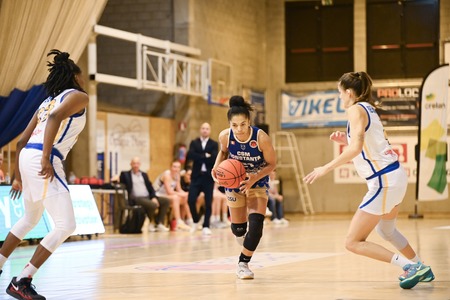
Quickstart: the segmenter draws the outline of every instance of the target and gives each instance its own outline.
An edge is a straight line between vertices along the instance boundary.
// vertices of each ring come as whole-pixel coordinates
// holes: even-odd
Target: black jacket
[[[193,179],[201,175],[201,169],[203,162],[205,165],[208,173],[210,173],[215,162],[218,151],[218,143],[210,138],[208,140],[206,144],[205,149],[202,149],[202,144],[200,138],[196,138],[195,140],[191,141],[187,155],[187,160],[193,161],[192,170],[192,174],[191,176]],[[212,154],[209,158],[206,158],[206,153]]]
[[[124,184],[125,185],[130,199],[131,199],[133,184],[131,176],[131,170],[127,171],[122,171],[120,175],[120,182]],[[150,199],[155,198],[157,198],[156,193],[149,179],[148,175],[144,172],[140,171],[143,177],[145,185],[149,193],[149,197]]]

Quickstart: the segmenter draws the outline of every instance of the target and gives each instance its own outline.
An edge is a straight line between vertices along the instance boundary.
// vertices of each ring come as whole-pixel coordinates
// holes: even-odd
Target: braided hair
[[[250,112],[253,111],[253,107],[247,102],[246,102],[242,96],[234,95],[236,96],[232,96],[229,100],[229,107],[230,107],[227,114],[228,120],[229,121],[231,121],[231,118],[235,115],[245,115],[249,120],[250,118]]]
[[[47,66],[49,67],[49,72],[50,72],[44,85],[48,95],[52,97],[55,97],[62,92],[67,89],[73,88],[84,92],[84,91],[75,79],[75,75],[81,74],[81,69],[75,64],[73,60],[69,59],[69,53],[60,51],[56,49],[52,49],[47,55],[48,56],[54,55],[54,62],[47,62]]]
[[[350,72],[342,75],[339,81],[340,86],[344,89],[351,89],[355,92],[356,98],[356,102],[369,102],[372,106],[377,107],[381,104],[377,102],[372,98],[372,80],[370,76],[365,72]]]

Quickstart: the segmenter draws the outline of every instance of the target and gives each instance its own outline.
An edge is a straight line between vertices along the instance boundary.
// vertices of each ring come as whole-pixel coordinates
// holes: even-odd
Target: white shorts
[[[402,202],[406,192],[408,181],[407,175],[405,171],[401,166],[398,169],[366,181],[369,189],[359,207],[359,209],[371,214],[378,215],[388,214],[394,207]]]
[[[25,200],[29,200],[34,202],[63,193],[69,193],[65,174],[62,162],[59,157],[53,156],[53,165],[55,176],[50,183],[50,179],[45,179],[40,175],[38,174],[42,169],[41,165],[42,151],[37,149],[23,148],[20,153],[19,164],[22,181],[22,195]]]

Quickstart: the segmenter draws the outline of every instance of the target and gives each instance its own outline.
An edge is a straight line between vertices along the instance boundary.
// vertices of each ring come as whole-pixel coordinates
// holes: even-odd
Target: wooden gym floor
[[[343,244],[351,215],[322,215],[306,216],[299,214],[286,216],[290,221],[289,226],[276,226],[267,221],[262,240],[250,265],[255,274],[255,280],[240,280],[235,277],[235,270],[240,249],[229,229],[214,229],[211,237],[203,237],[200,231],[193,234],[185,232],[152,233],[146,232],[137,235],[103,234],[91,239],[76,237],[63,244],[38,272],[33,281],[38,292],[50,299],[84,300],[155,299],[246,299],[343,299],[435,299],[450,300],[450,215],[425,215],[425,219],[410,219],[403,215],[398,222],[398,226],[417,250],[426,264],[431,265],[436,278],[432,283],[420,283],[412,290],[404,290],[399,287],[397,276],[402,272],[398,267],[352,254],[344,249]],[[4,292],[11,278],[19,273],[34,251],[35,246],[26,246],[18,248],[5,265],[0,280],[0,299],[12,299]],[[389,248],[393,248],[373,233],[368,239],[380,242]]]

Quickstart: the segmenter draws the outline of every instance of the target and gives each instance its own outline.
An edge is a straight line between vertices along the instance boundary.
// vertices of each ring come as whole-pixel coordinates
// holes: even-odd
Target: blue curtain
[[[24,131],[30,120],[39,106],[46,97],[46,92],[43,85],[36,85],[27,91],[23,91],[16,89],[13,90],[8,97],[0,97],[0,148],[7,144]]]

